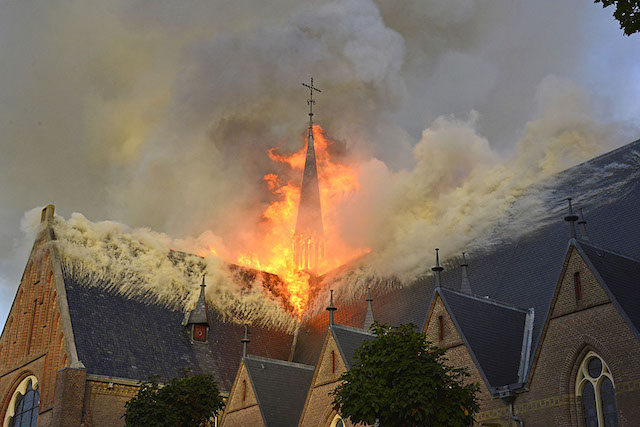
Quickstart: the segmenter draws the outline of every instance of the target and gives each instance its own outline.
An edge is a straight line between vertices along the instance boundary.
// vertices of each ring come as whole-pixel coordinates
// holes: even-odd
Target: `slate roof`
[[[573,241],[576,247],[596,274],[612,301],[619,309],[630,325],[635,334],[640,338],[640,261],[593,246],[583,241]]]
[[[535,312],[532,348],[536,350],[564,260],[567,244],[570,238],[569,228],[563,218],[566,214],[566,197],[573,197],[576,208],[583,207],[588,226],[590,242],[640,259],[640,227],[637,222],[640,209],[640,139],[611,152],[569,169],[532,188],[514,204],[526,196],[541,203],[544,213],[533,225],[528,218],[507,215],[495,224],[494,231],[483,240],[492,244],[486,247],[477,242],[476,249],[467,251],[468,271],[471,288],[474,294],[493,298],[518,307],[533,307]],[[435,288],[433,276],[427,275],[407,286],[400,287],[391,283],[372,289],[375,301],[376,320],[391,325],[414,323],[419,329],[424,326]],[[329,318],[324,312],[306,318],[300,328],[293,360],[300,363],[313,364],[317,361]],[[342,301],[339,294],[336,301],[335,323],[357,327],[363,325],[366,308],[365,295],[355,301]],[[442,287],[460,290],[461,279],[460,258],[451,258],[442,263],[445,269],[442,273]],[[519,223],[531,231],[512,239],[502,231]],[[424,270],[429,270],[432,265],[429,261]]]
[[[313,366],[306,365],[259,357],[253,356],[246,356],[244,360],[265,424],[269,426],[293,427],[297,425],[305,403],[307,393],[312,381],[314,370]]]
[[[85,365],[89,374],[140,380],[144,380],[153,374],[168,379],[181,375],[183,368],[189,368],[194,373],[208,373],[213,374],[222,392],[230,392],[242,354],[243,325],[225,322],[213,308],[207,308],[210,325],[207,343],[192,343],[190,339],[190,328],[182,325],[184,313],[159,305],[124,296],[104,287],[99,283],[78,283],[63,267],[63,272],[70,314],[79,359]],[[283,359],[288,359],[293,336],[280,331],[251,326],[251,351],[261,356]]]
[[[478,297],[442,288],[436,289],[463,339],[490,390],[507,385],[522,383],[519,374],[519,370],[523,354],[523,343],[527,326],[526,322],[528,310],[524,310],[506,305],[493,300]]]
[[[337,344],[342,357],[348,370],[352,365],[355,352],[365,341],[375,339],[375,336],[361,329],[354,328],[347,326],[335,324],[330,327]]]

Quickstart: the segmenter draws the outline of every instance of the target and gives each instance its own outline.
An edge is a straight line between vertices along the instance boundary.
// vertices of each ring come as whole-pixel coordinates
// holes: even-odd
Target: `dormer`
[[[208,339],[208,334],[209,326],[207,308],[205,296],[205,280],[203,275],[200,294],[195,307],[186,314],[184,325],[190,329],[190,336],[192,343],[206,343]]]

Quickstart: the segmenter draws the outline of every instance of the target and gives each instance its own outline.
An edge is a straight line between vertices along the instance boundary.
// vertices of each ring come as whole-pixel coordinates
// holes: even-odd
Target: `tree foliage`
[[[125,404],[125,425],[130,427],[155,426],[161,427],[190,426],[207,426],[211,417],[215,416],[222,406],[223,402],[214,379],[211,375],[205,374],[190,376],[186,370],[182,377],[174,378],[163,386],[158,383],[158,377],[153,377],[141,383],[140,388],[136,396]]]
[[[444,351],[428,341],[425,334],[417,332],[415,326],[410,324],[393,327],[376,323],[372,327],[378,338],[365,342],[355,353],[353,366],[341,376],[342,383],[331,393],[334,398],[333,404],[341,415],[356,423],[374,424],[378,418],[381,427],[408,426],[471,426],[479,407],[476,395],[479,389],[477,385],[468,383],[469,372],[463,368],[455,368],[447,365]]]
[[[627,37],[637,32],[640,32],[640,0],[595,0],[595,3],[602,3],[604,8],[615,5],[615,10],[613,14],[614,18],[619,21],[621,30],[622,28]]]

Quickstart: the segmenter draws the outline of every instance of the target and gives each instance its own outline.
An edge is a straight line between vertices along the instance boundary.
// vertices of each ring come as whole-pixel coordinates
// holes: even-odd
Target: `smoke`
[[[109,219],[138,228],[147,228],[185,239],[208,231],[222,257],[230,258],[252,244],[266,206],[273,200],[262,178],[278,168],[268,157],[268,147],[294,153],[302,146],[306,123],[306,93],[299,84],[313,75],[320,90],[315,117],[332,138],[344,142],[344,150],[336,154],[344,164],[359,164],[360,192],[341,206],[343,236],[356,247],[372,247],[371,262],[361,267],[376,274],[393,274],[407,279],[419,273],[435,242],[450,253],[484,232],[526,186],[615,145],[632,140],[625,121],[637,126],[639,80],[638,48],[597,5],[576,1],[513,2],[506,0],[409,1],[335,0],[307,2],[182,2],[136,0],[96,1],[43,0],[31,2],[0,2],[0,180],[0,263],[1,317],[5,319],[33,240],[18,229],[24,211],[53,201],[64,218],[77,210],[93,221]]]

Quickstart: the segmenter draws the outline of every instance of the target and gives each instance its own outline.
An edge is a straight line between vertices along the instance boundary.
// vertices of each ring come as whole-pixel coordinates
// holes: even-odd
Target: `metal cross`
[[[310,114],[309,112],[310,117],[313,116],[313,105],[315,104],[315,100],[313,98],[313,91],[321,92],[320,90],[313,86],[313,77],[311,77],[310,81],[310,85],[303,83],[301,84],[304,86],[310,89],[310,99],[307,100],[307,102],[310,107]]]

